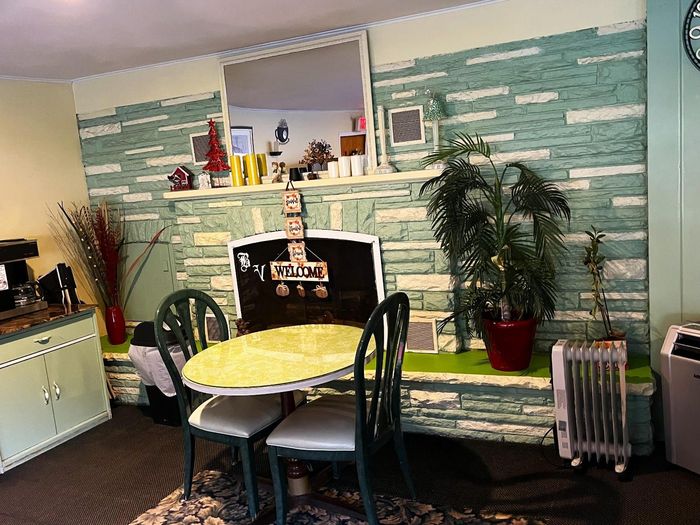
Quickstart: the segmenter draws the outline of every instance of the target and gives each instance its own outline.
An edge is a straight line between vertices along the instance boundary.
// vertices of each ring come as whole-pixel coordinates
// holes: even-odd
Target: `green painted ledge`
[[[405,357],[403,370],[409,372],[470,374],[527,377],[549,378],[549,354],[539,353],[534,354],[529,368],[523,371],[515,372],[505,372],[494,370],[489,364],[486,352],[482,350],[472,350],[472,351],[455,354],[429,354],[407,353]],[[648,356],[633,355],[629,357],[629,368],[627,372],[627,380],[631,383],[639,384],[652,382],[652,375]],[[127,353],[131,337],[129,336],[126,342],[119,345],[111,345],[108,341],[106,336],[102,336],[101,341],[104,353]]]

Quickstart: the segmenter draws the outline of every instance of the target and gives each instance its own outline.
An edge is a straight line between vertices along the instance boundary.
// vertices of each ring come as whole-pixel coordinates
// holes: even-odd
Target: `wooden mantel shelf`
[[[440,170],[429,169],[377,175],[368,175],[355,177],[325,178],[319,180],[294,182],[294,186],[299,189],[363,185],[386,184],[401,182],[425,181],[438,175]],[[284,191],[287,182],[271,183],[250,186],[215,188],[200,190],[172,191],[164,194],[164,199],[175,200],[184,200],[213,198],[263,192],[277,192]]]

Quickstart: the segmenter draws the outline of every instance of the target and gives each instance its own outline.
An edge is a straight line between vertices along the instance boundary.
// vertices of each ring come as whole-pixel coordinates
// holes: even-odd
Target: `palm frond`
[[[422,166],[427,166],[436,162],[457,157],[464,156],[468,158],[475,153],[487,158],[491,158],[490,145],[477,134],[472,137],[465,133],[458,132],[444,144],[439,147],[437,152],[427,155],[421,162]]]
[[[543,179],[521,163],[509,163],[500,174],[493,162],[487,163],[489,175],[485,175],[480,166],[472,162],[471,155],[479,155],[491,160],[491,149],[481,137],[458,133],[435,152],[424,159],[423,164],[446,160],[446,166],[440,174],[422,185],[420,195],[430,195],[427,207],[435,237],[459,273],[460,281],[467,284],[467,288],[457,291],[454,312],[441,325],[459,316],[467,317],[467,332],[483,336],[483,319],[488,318],[498,320],[506,304],[516,318],[553,319],[557,292],[555,273],[558,256],[565,249],[560,220],[570,220],[571,214],[566,197],[554,184]],[[518,179],[507,194],[501,185],[507,169],[518,169]]]

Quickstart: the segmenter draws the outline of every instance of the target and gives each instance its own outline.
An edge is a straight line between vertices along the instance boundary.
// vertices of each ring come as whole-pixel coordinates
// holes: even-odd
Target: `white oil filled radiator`
[[[627,349],[624,341],[590,343],[570,340],[558,340],[552,350],[552,378],[554,393],[556,429],[559,453],[562,458],[570,459],[573,467],[580,466],[584,459],[613,461],[617,474],[622,474],[627,468],[631,452],[628,433],[625,370],[627,362]]]

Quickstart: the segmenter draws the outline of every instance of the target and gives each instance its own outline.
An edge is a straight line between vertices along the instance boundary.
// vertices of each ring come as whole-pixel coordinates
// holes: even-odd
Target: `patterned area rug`
[[[157,506],[138,517],[129,525],[244,525],[249,523],[245,493],[241,481],[226,474],[214,471],[203,471],[194,478],[191,498],[185,502],[180,501],[183,489],[178,489],[161,501]],[[458,510],[417,502],[396,497],[376,496],[378,516],[383,525],[477,525],[481,524],[496,525],[543,525],[541,521],[499,513],[479,514],[469,509]],[[366,522],[336,514],[331,514],[323,509],[310,506],[301,506],[290,510],[287,522],[290,525],[360,525]],[[362,506],[359,493],[351,491],[339,491],[328,489],[323,494],[338,498],[359,508]],[[261,492],[261,507],[271,506],[274,500],[270,493]]]

